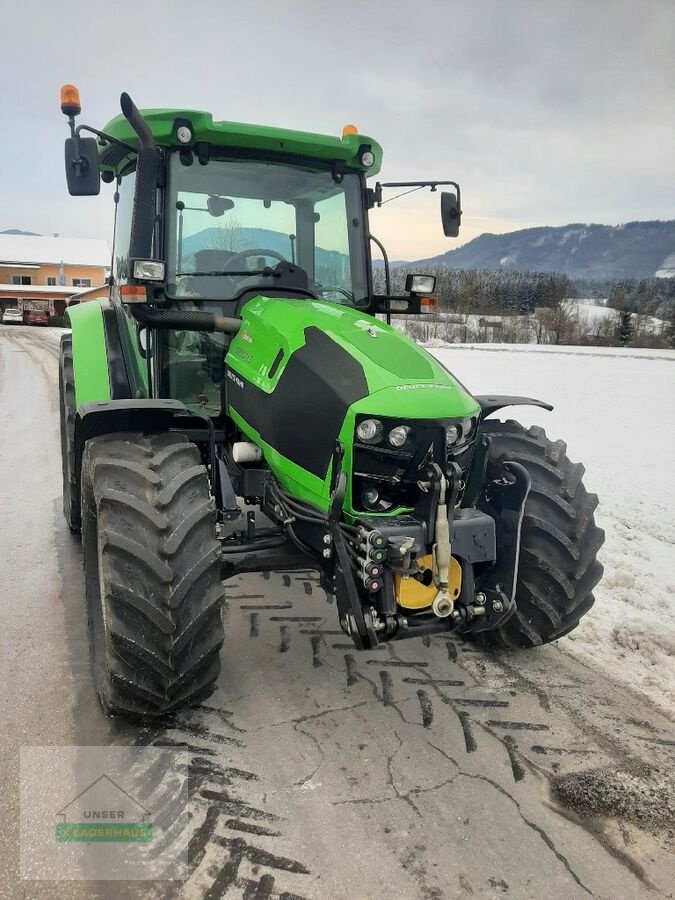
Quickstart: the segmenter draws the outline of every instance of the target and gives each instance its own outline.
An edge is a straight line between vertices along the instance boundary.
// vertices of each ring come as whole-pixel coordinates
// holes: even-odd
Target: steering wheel
[[[323,294],[328,293],[338,293],[345,297],[350,303],[354,303],[354,295],[347,290],[337,286],[325,286],[314,283],[318,291]]]
[[[281,254],[273,250],[263,248],[247,250],[236,253],[226,261],[228,268],[232,267],[232,264],[240,260],[243,262],[248,258],[254,256],[272,257],[282,262],[287,262],[288,260]]]

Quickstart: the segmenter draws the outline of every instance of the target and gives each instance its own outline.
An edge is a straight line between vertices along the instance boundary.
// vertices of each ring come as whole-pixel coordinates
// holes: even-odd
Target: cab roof
[[[221,150],[249,151],[262,154],[282,154],[326,161],[340,160],[346,167],[372,175],[379,173],[382,157],[382,147],[367,135],[347,133],[342,137],[225,121],[214,121],[211,114],[203,111],[168,109],[147,109],[140,111],[151,131],[157,145],[163,147],[193,147],[198,143],[205,143]],[[113,143],[105,145],[99,140],[99,155],[102,169],[119,174],[131,159],[131,154]],[[136,148],[140,145],[138,137],[124,116],[119,114],[102,129],[106,134]],[[186,145],[179,142],[176,133],[180,125],[187,125],[192,132],[192,138]],[[374,163],[367,168],[360,162],[359,153],[366,147],[373,153]]]

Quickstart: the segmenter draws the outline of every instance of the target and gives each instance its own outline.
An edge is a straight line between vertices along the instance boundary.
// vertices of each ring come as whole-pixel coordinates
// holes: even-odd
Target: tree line
[[[524,342],[661,347],[675,347],[675,278],[623,279],[612,281],[573,280],[564,274],[497,270],[450,269],[439,267],[425,271],[436,276],[437,314],[416,320],[408,319],[405,327],[415,338],[426,340],[497,342]],[[391,291],[393,295],[403,295],[406,276],[410,270],[404,266],[391,270]],[[595,316],[589,306],[575,302],[578,298],[612,308],[613,312]],[[383,269],[374,271],[375,293],[385,293],[385,281]]]

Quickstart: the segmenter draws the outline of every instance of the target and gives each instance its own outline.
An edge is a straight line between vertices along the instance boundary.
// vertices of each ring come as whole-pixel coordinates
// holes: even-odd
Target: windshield
[[[313,296],[354,306],[367,302],[366,248],[360,176],[356,173],[346,173],[339,184],[330,171],[260,160],[213,159],[203,166],[191,154],[172,153],[170,161],[170,181],[168,199],[167,293],[172,297],[232,300],[249,290],[274,293],[275,289],[298,290],[297,296]]]

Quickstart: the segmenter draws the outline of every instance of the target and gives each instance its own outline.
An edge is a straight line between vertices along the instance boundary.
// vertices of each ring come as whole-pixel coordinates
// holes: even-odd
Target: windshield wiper
[[[265,267],[261,269],[249,270],[224,270],[208,271],[186,272],[177,272],[175,277],[210,276],[236,276],[240,277],[249,276],[279,277],[283,273],[275,271],[272,267]]]

